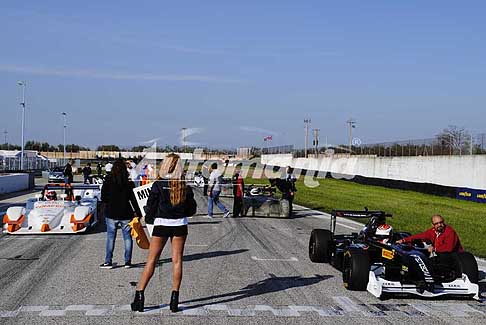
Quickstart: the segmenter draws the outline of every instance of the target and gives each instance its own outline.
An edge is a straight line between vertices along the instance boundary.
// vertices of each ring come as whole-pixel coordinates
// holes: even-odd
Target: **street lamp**
[[[63,163],[65,166],[66,162],[66,137],[67,119],[67,113],[65,112],[60,113],[62,114],[64,118],[63,135]]]
[[[24,168],[24,139],[25,119],[25,98],[26,82],[24,81],[18,81],[17,84],[22,87],[22,100],[20,103],[22,110],[22,124],[21,145],[21,156],[20,169],[23,170]]]
[[[304,153],[304,157],[307,158],[307,150],[308,138],[308,134],[309,126],[311,122],[311,119],[304,119],[305,127],[305,144]]]
[[[187,128],[183,127],[182,129],[181,127],[181,136],[182,140],[183,152],[186,152],[186,132]]]
[[[353,119],[351,118],[345,122],[349,125],[349,153],[351,156],[352,150],[352,129],[356,127],[356,121]]]

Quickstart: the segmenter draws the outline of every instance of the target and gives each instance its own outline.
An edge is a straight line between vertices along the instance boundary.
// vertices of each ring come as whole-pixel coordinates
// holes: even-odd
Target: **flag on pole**
[[[266,141],[272,141],[272,135],[268,135],[270,136],[265,136],[263,140]]]

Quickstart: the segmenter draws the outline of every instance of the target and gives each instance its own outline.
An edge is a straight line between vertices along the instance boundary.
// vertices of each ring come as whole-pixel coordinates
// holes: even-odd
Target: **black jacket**
[[[169,180],[160,180],[153,183],[151,190],[145,209],[146,214],[145,219],[146,223],[153,224],[155,218],[176,219],[190,216],[188,212],[191,208],[190,205],[195,205],[194,194],[191,187],[187,186],[186,189],[186,197],[184,201],[178,205],[172,206],[170,199]]]
[[[92,169],[90,167],[86,166],[85,166],[82,171],[84,176],[88,176],[92,173]]]
[[[113,182],[113,177],[107,176],[103,184],[101,194],[101,199],[105,206],[105,217],[116,220],[131,220],[134,216],[134,211],[138,217],[141,217],[141,213],[133,191],[134,183],[130,181],[124,185],[119,185]]]

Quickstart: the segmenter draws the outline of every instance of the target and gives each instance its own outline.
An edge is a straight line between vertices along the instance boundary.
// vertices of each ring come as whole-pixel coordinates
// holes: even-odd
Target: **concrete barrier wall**
[[[299,169],[304,169],[348,175],[359,175],[364,177],[397,180],[422,183],[428,183],[453,187],[465,187],[477,189],[486,189],[486,155],[448,156],[391,157],[379,157],[361,156],[332,158],[334,157],[312,158],[293,158],[288,154],[283,155],[262,155],[262,164],[274,165],[283,167],[290,166]]]
[[[30,181],[29,174],[8,174],[6,175],[0,175],[0,194],[12,193],[13,192],[25,190],[29,189]]]

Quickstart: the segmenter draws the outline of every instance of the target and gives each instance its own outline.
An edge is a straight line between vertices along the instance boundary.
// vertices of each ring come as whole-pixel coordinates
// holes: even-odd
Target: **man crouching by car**
[[[433,244],[429,248],[430,253],[436,252],[437,253],[458,253],[463,252],[463,250],[459,237],[455,231],[451,226],[445,224],[443,216],[438,215],[434,215],[432,218],[432,228],[429,229],[422,233],[410,236],[397,241],[398,244],[405,243],[409,243],[415,240],[429,241]]]

